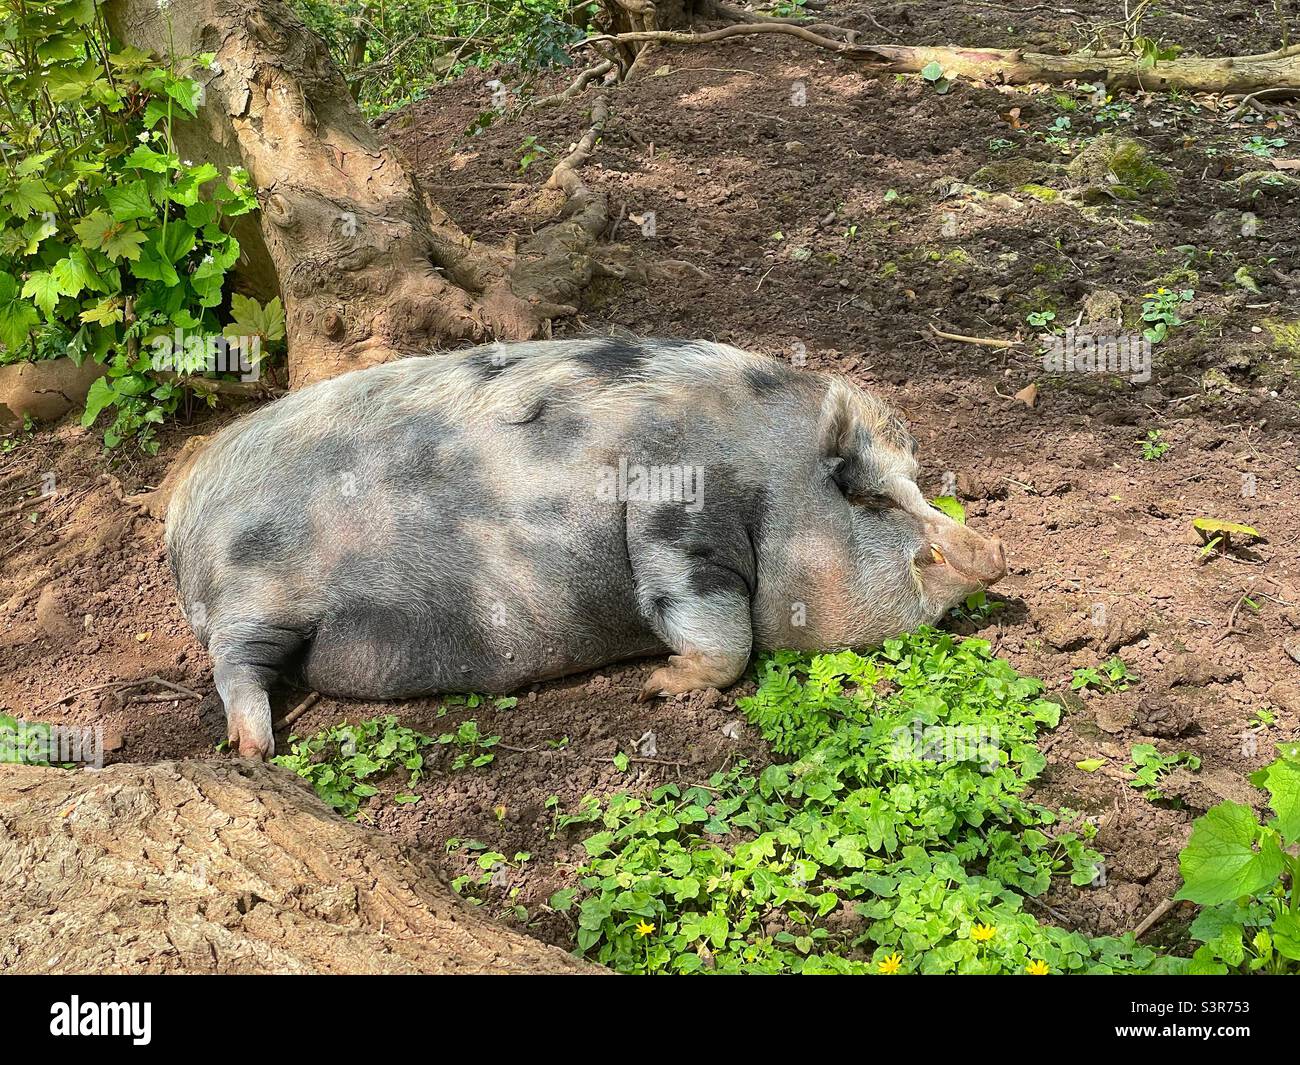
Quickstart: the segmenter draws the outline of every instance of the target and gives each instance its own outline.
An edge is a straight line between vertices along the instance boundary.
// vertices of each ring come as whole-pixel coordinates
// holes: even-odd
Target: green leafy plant
[[[1240,523],[1205,517],[1197,517],[1192,523],[1194,529],[1201,538],[1203,545],[1199,552],[1200,559],[1205,559],[1217,550],[1225,551],[1234,546],[1234,540],[1252,542],[1261,538],[1260,533],[1253,527]]]
[[[354,724],[341,723],[306,739],[290,738],[290,753],[272,758],[273,763],[290,769],[309,782],[320,798],[348,818],[356,817],[362,801],[379,793],[375,783],[392,772],[406,771],[408,789],[424,776],[424,748],[436,742],[430,737],[398,724],[392,714]],[[406,791],[393,795],[392,801],[399,804],[419,802],[418,796]]]
[[[1159,62],[1173,61],[1183,49],[1178,45],[1166,45],[1154,38],[1143,36],[1133,38],[1133,46],[1138,58],[1138,66],[1155,68]]]
[[[1201,767],[1200,757],[1186,753],[1162,755],[1154,745],[1144,743],[1134,745],[1131,750],[1131,761],[1126,770],[1134,776],[1128,783],[1150,801],[1158,801],[1164,798],[1159,789],[1162,779],[1173,769],[1181,765],[1195,772]]]
[[[1115,656],[1105,662],[1100,669],[1089,667],[1074,669],[1072,676],[1071,689],[1075,691],[1088,688],[1094,689],[1102,693],[1108,693],[1126,690],[1139,678],[1120,657]]]
[[[290,0],[297,14],[325,43],[336,65],[342,71],[363,110],[371,116],[393,111],[419,98],[431,87],[475,67],[485,69],[497,64],[509,64],[522,71],[571,64],[566,47],[583,36],[583,29],[600,9],[596,3],[572,3],[567,0],[389,0],[378,4],[365,0]]]
[[[1056,313],[1051,310],[1029,312],[1026,316],[1026,322],[1030,325],[1036,328],[1050,328],[1052,323],[1056,317]]]
[[[927,630],[889,641],[873,655],[774,653],[758,666],[758,691],[737,703],[782,760],[754,774],[744,765],[712,775],[706,787],[668,783],[645,800],[627,795],[585,800],[577,812],[556,822],[598,827],[583,843],[591,860],[580,869],[580,893],[552,901],[557,909],[578,908],[578,949],[623,972],[1125,972],[1146,969],[1155,955],[1131,939],[1095,939],[1041,924],[1023,908],[1026,896],[1040,895],[1059,876],[1080,885],[1093,883],[1100,859],[1075,832],[1063,831],[1050,811],[1025,799],[1024,791],[1046,763],[1033,741],[1040,727],[1055,727],[1061,707],[1041,697],[1042,682],[1018,675],[982,641]]]
[[[1242,150],[1249,154],[1266,159],[1271,157],[1276,149],[1284,147],[1288,144],[1287,139],[1280,137],[1266,137],[1259,135],[1253,135],[1241,145]]]
[[[223,281],[240,254],[230,221],[257,208],[246,173],[237,167],[224,175],[212,164],[181,159],[173,139],[174,124],[195,117],[201,87],[195,75],[212,61],[210,55],[172,56],[161,62],[137,49],[117,47],[108,35],[99,0],[3,0],[0,7],[0,357],[6,363],[69,356],[79,364],[89,357],[109,364],[109,379],[96,388],[90,422],[108,407],[115,413],[105,441],[111,447],[130,436],[152,451],[155,426],[176,409],[185,394],[181,384],[157,376],[155,338],[177,334],[205,339],[222,336]],[[196,369],[172,359],[166,369],[188,374]]]
[[[931,85],[937,94],[946,94],[952,88],[952,80],[945,72],[941,64],[936,61],[932,61],[920,70],[921,78]]]
[[[1150,324],[1143,330],[1143,336],[1152,344],[1160,343],[1165,339],[1170,329],[1184,324],[1178,313],[1180,305],[1194,301],[1195,292],[1190,289],[1175,291],[1159,286],[1154,292],[1146,293],[1141,314],[1142,320]]]
[[[1192,834],[1179,859],[1184,885],[1175,898],[1195,902],[1204,908],[1191,926],[1191,937],[1202,944],[1193,954],[1190,973],[1221,974],[1236,972],[1300,973],[1300,859],[1295,852],[1300,839],[1300,749],[1292,745],[1279,751],[1279,758],[1250,777],[1251,782],[1265,790],[1274,816],[1262,824],[1250,807],[1228,800],[1215,806],[1193,823]]]
[[[466,720],[460,724],[456,731],[441,734],[437,739],[437,743],[450,746],[454,752],[451,767],[454,772],[469,768],[480,768],[489,764],[494,760],[495,755],[490,749],[499,743],[502,738],[498,735],[487,736],[480,733],[476,720]]]
[[[1157,461],[1165,455],[1172,445],[1167,441],[1162,440],[1162,430],[1152,428],[1148,431],[1144,439],[1140,441],[1142,452],[1143,461]]]
[[[524,138],[518,150],[520,157],[518,168],[519,173],[525,173],[534,162],[550,154],[548,149],[538,143],[536,136],[530,135]]]

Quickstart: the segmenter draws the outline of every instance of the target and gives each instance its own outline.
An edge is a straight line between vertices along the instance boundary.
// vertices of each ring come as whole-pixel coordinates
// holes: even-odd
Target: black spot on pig
[[[789,387],[791,374],[782,367],[773,366],[773,368],[747,368],[744,372],[744,379],[751,393],[758,398],[762,398],[785,391]]]
[[[620,338],[610,338],[579,347],[573,357],[579,365],[602,376],[613,378],[633,377],[643,368],[649,355],[648,345],[640,341]]]
[[[254,522],[244,527],[237,532],[233,542],[227,546],[227,557],[232,564],[243,566],[265,566],[282,564],[290,560],[302,543],[306,530],[302,523],[289,520],[282,516],[270,516]]]
[[[498,345],[490,345],[477,350],[465,360],[478,374],[481,379],[489,381],[499,377],[513,366],[518,359],[509,353],[509,349]]]

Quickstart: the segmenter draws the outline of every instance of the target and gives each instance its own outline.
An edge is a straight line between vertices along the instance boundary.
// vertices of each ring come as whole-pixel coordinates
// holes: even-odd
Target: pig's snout
[[[941,527],[930,529],[929,549],[931,562],[948,566],[961,577],[986,586],[994,583],[1006,576],[1007,570],[1004,545],[999,538],[982,536],[955,521]]]
[[[980,546],[971,551],[967,558],[965,566],[958,564],[958,569],[986,585],[995,583],[1006,575],[1007,571],[1004,545],[998,537],[980,538]]]

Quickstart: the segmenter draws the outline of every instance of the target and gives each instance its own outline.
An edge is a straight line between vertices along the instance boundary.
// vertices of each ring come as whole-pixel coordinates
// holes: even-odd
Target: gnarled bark
[[[605,971],[492,922],[453,894],[421,859],[376,831],[347,822],[329,810],[289,771],[243,761],[189,762],[113,766],[99,772],[22,766],[0,767],[0,971],[24,973],[593,973]]]
[[[262,208],[257,222],[237,229],[245,254],[236,283],[264,298],[279,291],[285,307],[292,386],[461,339],[524,338],[538,334],[552,316],[573,312],[570,302],[591,274],[582,254],[604,223],[602,202],[592,196],[581,207],[578,227],[566,216],[562,236],[533,242],[527,271],[519,270],[523,249],[478,247],[419,187],[404,159],[367,124],[324,46],[281,0],[175,0],[163,9],[153,0],[111,0],[107,10],[111,32],[124,42],[161,55],[216,54],[211,70],[198,75],[205,85],[198,120],[175,126],[182,155],[248,169]]]

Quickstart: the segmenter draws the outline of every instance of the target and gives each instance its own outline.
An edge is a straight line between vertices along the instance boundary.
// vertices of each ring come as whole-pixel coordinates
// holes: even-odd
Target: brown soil
[[[1252,135],[1291,140],[1276,156],[1300,156],[1292,111],[1227,118],[1234,105],[1211,98],[1123,94],[1133,114],[1117,131],[1144,144],[1173,183],[1132,201],[1107,196],[1088,214],[1057,196],[1045,201],[977,170],[1014,157],[1037,165],[1036,184],[1067,192],[1069,155],[1043,137],[1064,116],[1077,143],[1101,130],[1084,94],[958,85],[942,96],[916,78],[863,78],[850,63],[795,41],[755,38],[708,48],[662,50],[635,90],[611,95],[612,117],[584,179],[610,197],[622,262],[685,261],[674,283],[598,282],[576,320],[557,323],[556,335],[616,331],[715,339],[839,372],[885,395],[906,413],[921,444],[924,490],[936,496],[951,472],[972,524],[1006,541],[1012,574],[995,590],[1004,607],[979,629],[1016,668],[1066,695],[1068,714],[1043,745],[1049,761],[1036,797],[1095,818],[1109,866],[1104,887],[1058,890],[1044,900],[1043,915],[1092,932],[1126,931],[1178,887],[1177,856],[1195,815],[1223,797],[1257,800],[1243,778],[1300,728],[1300,478],[1295,190],[1267,184],[1243,191],[1233,179],[1271,165],[1240,150]],[[108,479],[95,434],[67,423],[23,437],[0,461],[1,508],[53,471],[58,494],[8,513],[0,551],[0,708],[48,721],[104,726],[114,762],[209,757],[224,733],[207,660],[178,613],[156,522],[122,499],[157,482],[185,438],[232,415],[224,411],[201,424],[170,428],[157,458],[123,457]],[[439,733],[467,715],[509,745],[487,769],[452,774],[445,765],[416,787],[418,805],[377,801],[365,813],[379,829],[421,849],[448,879],[479,870],[464,840],[532,858],[473,892],[488,910],[554,944],[571,944],[570,920],[543,905],[583,858],[577,834],[553,837],[549,795],[569,809],[585,795],[648,790],[666,779],[701,780],[725,762],[765,757],[751,729],[730,740],[738,688],[645,706],[634,700],[648,665],[632,664],[537,687],[510,710],[444,708],[438,699],[387,706],[319,701],[293,727],[297,733],[388,711],[420,730]],[[547,174],[545,160],[518,172],[525,136],[559,156],[583,129],[589,98],[466,132],[489,104],[488,73],[447,86],[384,124],[439,202],[481,240],[495,241],[539,223],[526,208]],[[1110,374],[1045,374],[1035,345],[1003,350],[938,340],[927,327],[981,337],[1030,337],[1026,314],[1052,309],[1064,325],[1115,292],[1128,330],[1157,284],[1196,292],[1141,385]],[[837,0],[827,18],[866,28],[867,12],[908,42],[1058,48],[1084,37],[1080,19],[989,4],[884,7]],[[1230,0],[1205,17],[1198,6],[1147,21],[1143,32],[1213,55],[1276,47],[1271,9]],[[1123,768],[1136,742],[1199,755],[1203,768],[1170,781],[1175,802],[1152,804],[1128,786]],[[1191,521],[1199,515],[1246,522],[1264,533],[1264,543],[1202,561]],[[1120,655],[1143,679],[1121,694],[1068,693],[1072,671]],[[134,703],[158,688],[86,690],[156,674],[204,696]],[[659,759],[618,771],[609,759],[653,731]],[[1093,26],[1115,18],[1112,5],[1074,0]],[[1139,441],[1156,428],[1171,448],[1146,462]],[[1008,397],[1034,382],[1040,398],[1033,409]],[[1169,920],[1154,935],[1174,944],[1185,921]],[[1110,759],[1096,774],[1074,767],[1094,755]],[[1272,728],[1253,726],[1258,709],[1277,714]],[[803,82],[807,106],[791,106],[794,83]],[[281,692],[277,716],[305,694]]]

